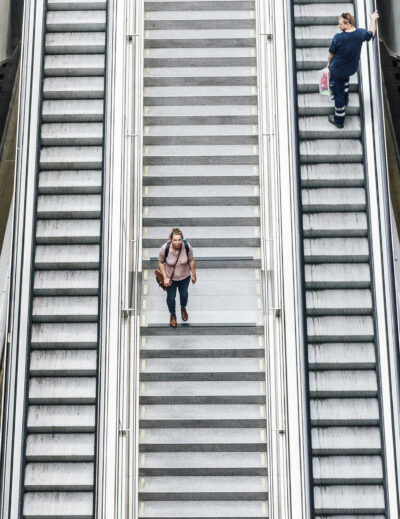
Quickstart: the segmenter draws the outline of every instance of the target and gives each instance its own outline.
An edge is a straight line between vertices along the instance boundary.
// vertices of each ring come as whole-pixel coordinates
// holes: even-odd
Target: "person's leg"
[[[335,124],[340,125],[344,125],[345,113],[345,80],[341,78],[337,78],[331,75],[330,82],[330,86],[332,93],[334,97],[335,108],[334,117],[333,119]]]
[[[175,314],[176,305],[175,303],[176,293],[177,287],[178,285],[176,281],[172,281],[172,283],[170,287],[167,291],[167,303],[170,314]]]
[[[188,277],[178,282],[178,287],[180,299],[180,304],[182,308],[186,308],[188,301],[188,289],[191,277],[190,274]]]
[[[345,89],[345,106],[349,105],[348,104],[349,98],[349,85],[350,79],[348,76],[345,80],[344,87],[345,85],[344,91]]]

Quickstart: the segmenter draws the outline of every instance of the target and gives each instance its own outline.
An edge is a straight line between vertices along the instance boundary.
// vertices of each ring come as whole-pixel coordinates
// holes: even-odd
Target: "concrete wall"
[[[12,51],[11,38],[12,27],[11,22],[11,0],[0,0],[0,63],[6,60],[10,55]]]
[[[378,5],[380,16],[379,26],[380,28],[380,37],[384,42],[391,54],[400,57],[400,0],[379,0]]]

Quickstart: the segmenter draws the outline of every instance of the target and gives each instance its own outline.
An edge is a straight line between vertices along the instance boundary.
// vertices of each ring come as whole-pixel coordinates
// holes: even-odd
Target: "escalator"
[[[43,16],[43,38],[36,34],[33,44],[34,54],[43,53],[39,97],[40,115],[36,143],[31,144],[31,150],[38,149],[35,179],[32,264],[25,373],[21,370],[19,378],[26,381],[26,397],[23,414],[17,414],[13,426],[6,420],[8,436],[3,447],[3,483],[9,470],[14,471],[10,494],[3,492],[2,517],[93,517],[95,463],[98,325],[102,192],[104,89],[106,30],[106,1],[69,1],[49,0],[35,12],[35,23],[40,25]],[[12,417],[13,401],[8,393],[8,411]],[[23,445],[17,446],[18,433],[21,429]],[[14,453],[10,454],[11,437],[15,439]],[[8,392],[22,385],[11,383]],[[24,326],[23,315],[19,326]],[[19,451],[21,462],[16,461]],[[38,85],[32,87],[34,93]]]
[[[311,480],[315,517],[337,516],[344,517],[386,517],[385,489],[380,370],[375,323],[375,304],[371,271],[373,267],[370,240],[370,227],[365,160],[366,156],[360,93],[359,76],[351,77],[349,101],[344,129],[338,129],[328,122],[327,117],[333,110],[333,102],[318,93],[319,70],[326,67],[329,43],[337,30],[337,16],[343,12],[354,12],[353,3],[295,1],[293,7],[297,96],[299,161],[301,180],[301,202],[304,263],[304,293],[307,321],[306,332],[308,371],[308,395],[310,419]]]

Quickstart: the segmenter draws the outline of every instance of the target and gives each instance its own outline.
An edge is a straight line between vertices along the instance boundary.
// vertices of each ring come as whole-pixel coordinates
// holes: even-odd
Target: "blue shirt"
[[[342,32],[335,35],[332,40],[329,51],[334,56],[330,65],[330,71],[332,75],[342,78],[346,78],[353,74],[357,71],[360,59],[362,43],[365,41],[370,41],[373,36],[372,32],[365,29],[358,28],[352,32]]]

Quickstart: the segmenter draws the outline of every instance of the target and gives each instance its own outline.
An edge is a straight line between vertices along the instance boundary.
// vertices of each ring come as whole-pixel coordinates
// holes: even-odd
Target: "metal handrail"
[[[375,299],[376,340],[379,362],[378,371],[381,389],[382,434],[385,456],[383,460],[386,474],[385,483],[388,517],[399,517],[399,508],[400,430],[400,380],[399,339],[392,251],[389,195],[388,190],[386,147],[379,42],[379,26],[375,41],[365,49],[364,67],[361,71],[361,84],[368,97],[364,102],[364,117],[368,117],[364,130],[364,138],[370,145],[369,153],[365,150],[365,164],[367,169],[369,202],[371,208],[370,221],[371,230],[370,240],[376,252],[372,261],[374,295]],[[363,22],[367,23],[367,14],[376,10],[375,0],[358,0],[357,10]]]

